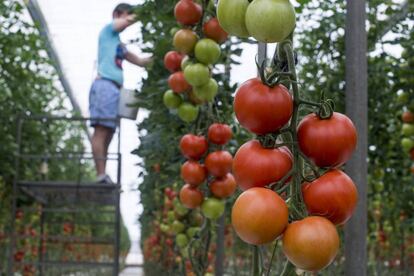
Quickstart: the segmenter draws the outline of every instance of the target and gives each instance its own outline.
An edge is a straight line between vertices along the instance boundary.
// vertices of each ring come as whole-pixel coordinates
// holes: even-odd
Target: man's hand
[[[133,53],[129,51],[128,50],[125,56],[125,59],[131,63],[141,67],[144,67],[148,65],[153,62],[153,57],[149,57],[141,58],[139,57]]]

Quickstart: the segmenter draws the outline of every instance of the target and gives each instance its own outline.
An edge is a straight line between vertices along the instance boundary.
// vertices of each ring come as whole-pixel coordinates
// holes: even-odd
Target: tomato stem
[[[253,261],[252,272],[252,276],[260,276],[261,273],[260,272],[259,247],[257,246],[253,246]]]

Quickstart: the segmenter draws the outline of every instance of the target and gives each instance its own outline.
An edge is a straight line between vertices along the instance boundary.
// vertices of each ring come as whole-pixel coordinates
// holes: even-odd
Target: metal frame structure
[[[7,275],[13,275],[15,268],[30,265],[37,267],[36,275],[57,275],[46,272],[50,268],[61,270],[72,268],[83,271],[94,268],[112,268],[112,276],[118,275],[119,269],[120,234],[120,222],[121,162],[120,143],[121,131],[119,126],[116,134],[117,138],[117,149],[115,153],[109,153],[105,160],[111,160],[117,163],[117,176],[115,184],[103,184],[84,181],[79,170],[72,181],[62,180],[37,180],[25,179],[25,173],[22,169],[22,162],[37,160],[55,161],[64,159],[76,162],[81,166],[84,160],[93,160],[92,154],[87,152],[52,152],[48,148],[48,152],[34,153],[27,153],[22,151],[22,136],[25,130],[24,125],[31,122],[46,124],[57,122],[80,122],[83,126],[93,118],[72,117],[30,116],[21,116],[17,122],[17,151],[15,155],[15,176],[13,182],[13,189],[10,240]],[[65,222],[56,219],[48,220],[53,214],[73,214],[75,228],[77,223],[75,219],[76,214],[92,214],[97,212],[110,214],[114,221],[88,221],[79,223],[83,225],[106,225],[114,229],[112,237],[78,237],[59,233],[55,235],[44,234],[48,225],[61,224]],[[88,244],[112,246],[113,250],[111,254],[113,260],[100,262],[87,260],[79,261],[75,260],[67,261],[49,259],[43,249],[49,244]],[[40,235],[33,236],[16,232],[16,213],[19,209],[25,212],[40,212]],[[17,243],[19,239],[29,239],[34,238],[39,240],[38,256],[36,261],[16,261],[13,256],[17,250]],[[22,197],[30,198],[41,206],[40,211],[36,208],[18,206],[18,200]],[[115,121],[119,124],[119,119],[107,118],[99,118],[100,121]],[[97,206],[107,208],[101,211]]]

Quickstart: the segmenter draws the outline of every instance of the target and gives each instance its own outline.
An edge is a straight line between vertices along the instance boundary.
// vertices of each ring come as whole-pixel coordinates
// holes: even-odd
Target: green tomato
[[[412,139],[408,138],[403,138],[401,141],[401,146],[403,147],[404,151],[410,152],[409,151],[414,147],[414,141]]]
[[[172,29],[171,27],[170,34],[172,36],[172,38],[179,29],[178,27],[173,27]]]
[[[169,223],[170,223],[174,222],[175,218],[175,216],[174,211],[168,211],[167,215],[167,219]]]
[[[186,66],[184,70],[184,76],[188,83],[193,86],[201,86],[205,84],[209,81],[210,77],[210,72],[208,67],[200,63],[195,63],[197,64],[191,64]]]
[[[193,91],[197,98],[198,98],[204,101],[212,101],[217,94],[218,90],[218,85],[215,79],[211,78],[208,83],[202,86],[196,87],[193,88]]]
[[[188,209],[185,207],[180,203],[181,204],[177,204],[175,207],[175,210],[178,216],[182,217],[183,216],[187,214],[188,213]]]
[[[217,8],[217,17],[221,26],[225,31],[231,35],[242,37],[249,37],[249,33],[247,29],[245,20],[246,16],[246,11],[249,5],[249,0],[219,0]]]
[[[182,59],[181,64],[181,68],[183,72],[184,70],[188,65],[192,64],[192,63],[189,57],[187,56],[186,56]]]
[[[181,248],[185,247],[188,243],[188,239],[186,235],[184,234],[178,234],[176,237],[176,241],[177,245]]]
[[[191,220],[193,223],[193,225],[197,226],[201,226],[203,223],[204,219],[199,210],[193,210],[192,214],[191,212],[192,217],[191,215]]]
[[[181,104],[182,103],[182,99],[181,96],[171,90],[167,90],[164,94],[163,97],[163,101],[165,106],[170,109],[174,109],[178,108]]]
[[[287,38],[294,30],[296,23],[294,7],[292,5],[289,0],[255,0],[247,7],[245,20],[247,29],[250,35],[260,42],[268,43],[281,42]]]
[[[404,104],[408,102],[409,98],[409,97],[408,93],[402,92],[400,93],[398,93],[397,96],[397,103],[402,104]]]
[[[406,136],[413,136],[414,134],[414,125],[412,124],[408,124],[404,123],[402,126],[402,134]]]
[[[224,213],[225,207],[225,201],[214,198],[209,198],[205,200],[204,201],[201,207],[201,210],[204,216],[210,219],[215,220],[219,218]]]
[[[173,232],[173,233],[177,234],[183,232],[185,228],[185,225],[179,221],[177,220],[176,220],[172,223],[171,228]]]
[[[205,38],[198,41],[195,47],[195,56],[197,60],[205,64],[212,64],[216,63],[219,59],[221,54],[221,50],[219,45],[213,40],[208,38]]]
[[[197,118],[199,111],[199,107],[189,103],[183,102],[178,109],[178,116],[184,121],[188,123],[193,121]]]
[[[160,230],[165,233],[168,233],[170,231],[170,227],[169,226],[165,224],[161,224],[160,226]]]
[[[191,239],[192,238],[199,232],[200,232],[200,227],[191,227],[189,228],[188,228],[186,232],[188,237]]]

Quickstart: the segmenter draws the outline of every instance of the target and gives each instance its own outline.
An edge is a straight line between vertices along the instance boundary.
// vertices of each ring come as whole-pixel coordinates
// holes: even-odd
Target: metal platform
[[[49,205],[58,204],[63,202],[67,203],[78,204],[93,203],[101,205],[115,205],[120,191],[120,185],[114,184],[87,183],[83,183],[60,181],[19,181],[17,184],[19,188],[27,194],[33,197],[38,201],[45,205]]]
[[[120,127],[115,135],[117,139],[117,152],[108,154],[106,161],[111,162],[116,162],[117,174],[115,184],[103,184],[89,181],[87,177],[93,164],[93,154],[85,150],[64,152],[65,148],[60,147],[61,141],[51,141],[47,134],[53,127],[65,127],[66,135],[59,139],[71,139],[75,135],[83,135],[77,139],[88,141],[87,125],[91,118],[71,117],[53,117],[37,116],[23,116],[17,122],[17,150],[15,154],[15,178],[13,184],[13,203],[11,217],[15,219],[11,223],[10,244],[7,275],[21,274],[26,269],[30,267],[35,275],[74,275],[80,273],[84,275],[118,275],[119,269],[120,229],[121,158],[120,149]],[[43,149],[33,149],[25,135],[29,135],[33,128],[46,135]],[[59,179],[60,175],[55,171],[49,172],[49,165],[55,162],[68,162],[70,171],[64,175],[70,175],[71,179]],[[31,224],[33,232],[26,232],[19,221],[19,213],[39,217],[39,221]],[[16,258],[15,254],[25,250],[24,245],[29,241],[33,244],[38,244],[37,253],[28,259],[23,258]],[[85,245],[92,252],[99,252],[105,259],[93,258],[87,259],[89,255],[85,255],[83,249]],[[38,169],[39,173],[35,175],[26,171],[31,166]],[[106,229],[102,234],[100,229]],[[79,129],[84,130],[80,134]],[[49,146],[54,144],[56,148]]]

